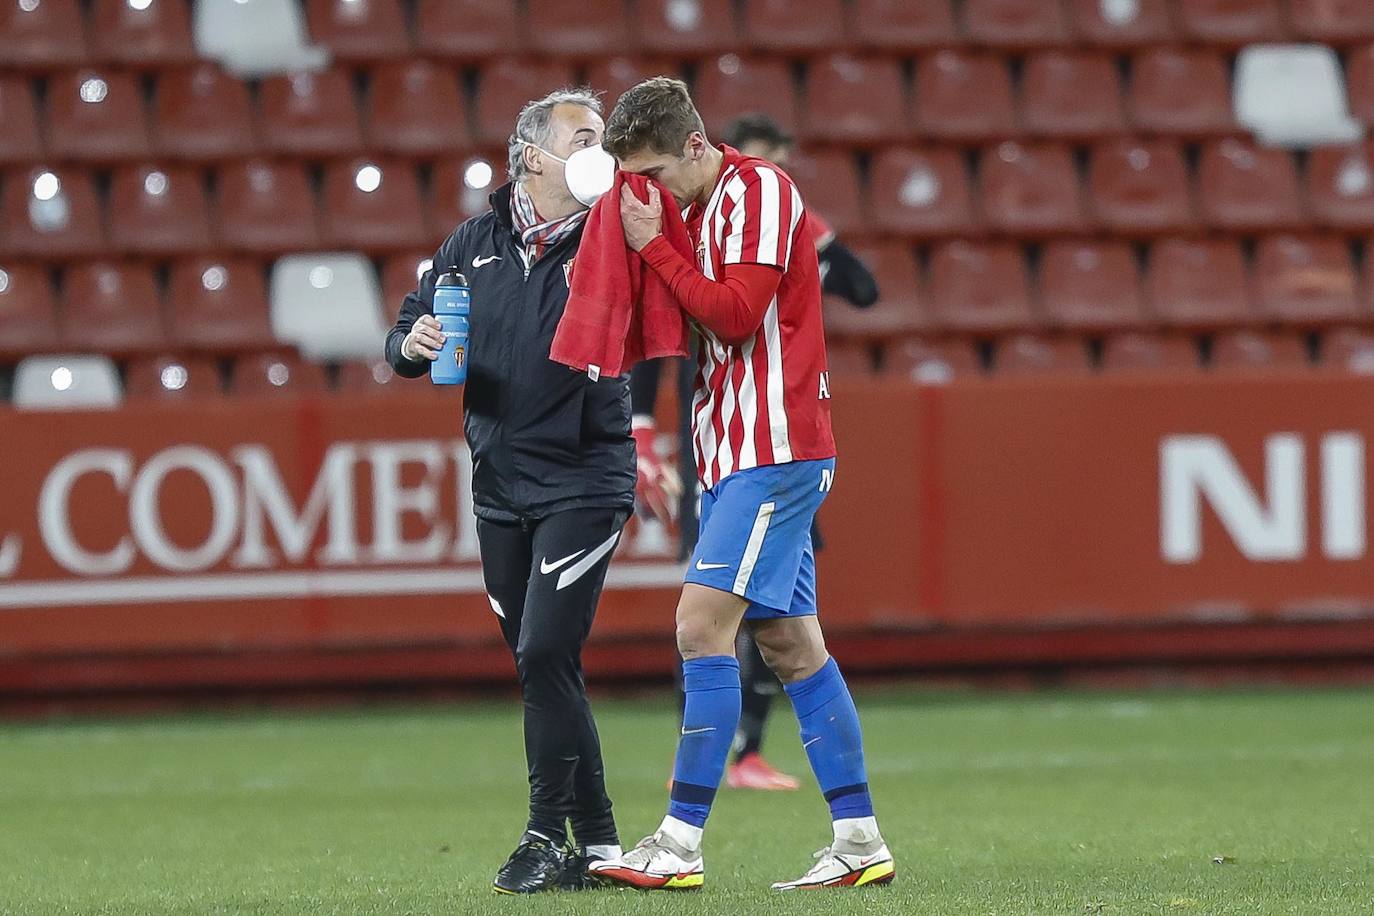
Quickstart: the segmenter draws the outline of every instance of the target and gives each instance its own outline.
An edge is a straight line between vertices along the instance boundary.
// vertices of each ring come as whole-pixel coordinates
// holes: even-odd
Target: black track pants
[[[618,843],[610,799],[606,793],[599,737],[586,694],[581,665],[581,649],[589,633],[612,554],[629,513],[614,509],[575,509],[524,523],[507,524],[479,519],[477,527],[486,589],[500,618],[503,635],[514,656],[524,699],[524,734],[530,786],[530,828],[560,843],[566,838],[566,821],[571,820],[576,841],[581,845]]]

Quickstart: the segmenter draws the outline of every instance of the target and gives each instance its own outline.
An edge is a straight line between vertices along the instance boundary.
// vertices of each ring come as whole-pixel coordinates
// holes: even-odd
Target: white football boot
[[[831,846],[816,852],[817,863],[801,877],[793,881],[773,883],[772,888],[778,890],[854,887],[889,884],[895,878],[895,863],[892,855],[880,838],[873,843],[863,845],[838,840]]]
[[[661,829],[618,857],[593,863],[588,868],[590,874],[618,885],[647,890],[700,890],[704,882],[703,860],[700,852],[686,849]]]

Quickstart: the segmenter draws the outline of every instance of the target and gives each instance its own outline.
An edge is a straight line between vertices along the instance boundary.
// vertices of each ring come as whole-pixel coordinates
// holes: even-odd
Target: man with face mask
[[[524,699],[524,730],[530,789],[530,814],[525,834],[493,882],[497,893],[520,893],[585,886],[587,864],[619,855],[617,834],[605,786],[599,740],[582,679],[581,648],[589,632],[612,554],[633,504],[636,470],[627,379],[594,381],[546,358],[569,293],[569,274],[589,207],[611,184],[615,161],[599,148],[604,127],[599,99],[587,90],[559,90],[524,107],[509,142],[509,182],[490,194],[491,210],[460,225],[439,249],[415,291],[407,296],[386,342],[387,359],[401,377],[422,377],[444,343],[432,311],[436,277],[448,269],[463,272],[472,289],[467,379],[463,391],[465,437],[473,457],[472,489],[486,589],[502,633],[514,656]]]

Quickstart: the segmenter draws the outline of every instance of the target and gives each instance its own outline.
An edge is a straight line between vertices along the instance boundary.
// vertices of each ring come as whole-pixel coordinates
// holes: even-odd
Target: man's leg
[[[580,653],[591,626],[609,563],[626,517],[626,512],[601,508],[564,511],[539,522],[534,529],[529,580],[522,628],[516,654],[526,701],[526,742],[531,768],[532,829],[556,829],[558,840],[564,839],[566,818],[575,818],[579,843],[614,847],[618,843],[605,785],[599,740],[586,695]]]

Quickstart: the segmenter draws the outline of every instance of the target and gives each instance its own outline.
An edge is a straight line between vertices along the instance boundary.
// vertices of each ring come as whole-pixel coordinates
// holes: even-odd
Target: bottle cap
[[[465,287],[469,285],[465,275],[455,270],[447,270],[440,274],[436,281],[436,286],[456,286]]]

